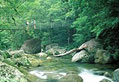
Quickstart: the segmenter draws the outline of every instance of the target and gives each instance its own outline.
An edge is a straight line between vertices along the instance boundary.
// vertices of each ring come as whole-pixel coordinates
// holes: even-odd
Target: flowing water
[[[98,82],[102,80],[103,79],[107,79],[111,81],[112,82],[113,82],[112,79],[111,79],[107,77],[98,75],[94,75],[92,71],[90,70],[85,69],[80,73],[78,74],[82,77],[84,82]]]
[[[44,79],[48,81],[49,82],[48,80],[51,79],[49,80],[54,79],[59,79],[66,75],[68,72],[72,71],[78,73],[78,75],[82,77],[83,78],[83,82],[98,82],[103,79],[107,79],[111,81],[112,82],[113,82],[112,79],[107,77],[103,75],[95,74],[96,70],[97,71],[109,72],[111,74],[115,68],[115,66],[109,65],[102,65],[94,64],[78,63],[72,63],[69,58],[55,58],[55,60],[51,61],[44,62],[42,66],[29,70],[30,73],[42,79]],[[49,81],[52,82],[56,82],[54,81]]]

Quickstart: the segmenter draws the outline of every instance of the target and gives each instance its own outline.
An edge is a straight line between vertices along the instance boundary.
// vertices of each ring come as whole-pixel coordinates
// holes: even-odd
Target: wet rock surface
[[[117,69],[113,72],[113,76],[114,82],[119,82],[119,68]]]

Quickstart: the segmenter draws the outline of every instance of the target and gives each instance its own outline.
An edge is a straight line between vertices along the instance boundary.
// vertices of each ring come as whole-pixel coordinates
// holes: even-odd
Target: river
[[[30,69],[29,72],[34,75],[40,78],[40,79],[44,79],[47,80],[47,82],[58,82],[53,80],[54,79],[59,79],[66,75],[68,72],[72,71],[77,73],[79,73],[77,74],[83,78],[83,82],[98,82],[103,79],[107,79],[111,81],[112,82],[113,82],[111,78],[105,76],[100,74],[101,72],[107,72],[111,74],[112,74],[112,73],[116,67],[111,65],[104,65],[94,64],[82,63],[76,62],[78,63],[72,63],[69,58],[55,58],[55,60],[50,61],[46,61],[39,67]],[[100,72],[99,74],[95,74],[98,72],[96,71]],[[50,79],[51,80],[53,81],[48,81]]]

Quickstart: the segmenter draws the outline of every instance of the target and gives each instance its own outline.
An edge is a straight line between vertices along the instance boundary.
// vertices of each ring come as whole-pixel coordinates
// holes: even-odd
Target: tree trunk
[[[77,51],[83,50],[83,49],[87,48],[87,45],[84,45],[78,48],[75,48],[69,51],[68,51],[65,53],[57,55],[53,54],[53,56],[57,56],[58,57],[67,55]]]
[[[65,53],[57,55],[54,54],[54,56],[60,57],[58,56],[64,56],[72,53],[76,51],[77,51],[78,48],[74,48],[76,49],[73,49],[69,51],[68,51]]]

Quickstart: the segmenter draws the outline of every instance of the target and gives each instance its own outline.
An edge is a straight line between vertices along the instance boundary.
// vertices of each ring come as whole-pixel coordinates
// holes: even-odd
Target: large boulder
[[[117,69],[113,72],[113,76],[114,82],[119,82],[119,68]]]
[[[94,55],[95,55],[97,50],[102,48],[102,46],[99,41],[100,40],[92,39],[84,43],[77,49],[81,50],[72,57],[72,62],[75,62],[81,60],[80,62],[90,63],[94,63],[95,57],[94,59]],[[88,53],[87,54],[87,52],[88,52]]]
[[[82,59],[87,55],[89,54],[84,50],[81,51],[75,54],[72,58],[72,62],[80,61]]]
[[[101,49],[97,50],[97,51],[95,55],[95,62],[94,60],[95,63],[104,64],[112,63],[113,59],[110,53],[109,54],[106,50],[102,50]]]
[[[82,44],[79,48],[79,49],[83,49],[83,48],[87,49],[88,52],[94,52],[98,49],[103,47],[102,46],[99,42],[99,41],[95,39],[92,39]]]
[[[83,79],[79,76],[76,74],[67,74],[67,75],[61,78],[58,82],[83,82]]]
[[[35,54],[41,51],[41,40],[39,38],[36,38],[32,39],[25,41],[21,48],[23,50],[24,50],[25,53],[30,54]]]
[[[0,63],[0,82],[28,82],[26,78],[25,80],[25,76],[17,69],[16,68],[9,65],[5,63],[1,62]]]

